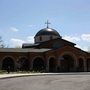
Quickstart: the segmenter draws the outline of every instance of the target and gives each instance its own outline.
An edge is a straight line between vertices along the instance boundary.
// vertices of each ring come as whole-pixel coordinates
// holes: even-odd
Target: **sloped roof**
[[[25,49],[21,48],[0,48],[0,52],[24,52],[22,53],[26,52],[24,53],[29,52],[45,52],[50,50],[52,49],[43,49],[45,48],[40,49],[28,48],[29,49],[23,48]]]
[[[73,46],[77,44],[74,43],[61,38],[57,38],[55,39],[50,40],[43,42],[39,43],[42,44],[47,43],[51,41],[52,41],[52,42],[56,40],[60,40],[68,43],[69,44],[73,45]]]

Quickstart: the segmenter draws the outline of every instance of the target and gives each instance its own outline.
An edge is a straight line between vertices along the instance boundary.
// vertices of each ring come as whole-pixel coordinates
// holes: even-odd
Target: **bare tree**
[[[0,48],[5,48],[5,45],[3,41],[1,35],[0,37]]]

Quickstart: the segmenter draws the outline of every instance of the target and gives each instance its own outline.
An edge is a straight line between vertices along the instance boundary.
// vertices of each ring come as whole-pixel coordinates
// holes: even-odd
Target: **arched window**
[[[56,62],[55,58],[51,57],[49,60],[49,72],[55,72],[56,70]]]
[[[40,35],[40,41],[42,41],[42,37]]]
[[[43,59],[38,57],[39,58],[34,59],[33,64],[33,70],[38,71],[46,70],[45,69],[45,63]]]
[[[54,39],[52,38],[54,37],[50,36],[50,40]]]
[[[18,63],[19,67],[18,65],[19,70],[24,71],[29,71],[30,63],[29,65],[29,60],[27,58],[23,57],[18,60]]]
[[[7,70],[9,67],[10,71],[14,71],[15,69],[15,65],[14,60],[10,57],[5,57],[7,58],[3,59],[2,64],[2,70]]]

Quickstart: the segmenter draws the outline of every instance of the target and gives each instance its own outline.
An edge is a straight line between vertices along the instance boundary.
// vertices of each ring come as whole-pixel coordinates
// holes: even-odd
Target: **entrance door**
[[[69,72],[74,71],[74,58],[72,56],[68,55],[63,55],[63,60],[61,60],[60,64],[61,62],[60,66],[61,64],[61,71],[64,72]]]

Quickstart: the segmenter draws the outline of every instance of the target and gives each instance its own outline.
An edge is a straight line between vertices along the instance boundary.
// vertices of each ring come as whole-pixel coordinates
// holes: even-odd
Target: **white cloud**
[[[24,43],[26,42],[20,39],[13,38],[10,40],[12,47],[21,47],[23,43]]]
[[[82,47],[79,45],[74,46],[78,48],[79,48],[85,51],[88,51],[88,46],[84,46]]]
[[[73,42],[81,41],[80,40],[80,38],[76,36],[64,36],[63,39]]]
[[[90,42],[90,34],[83,34],[79,36],[67,36],[67,35],[63,37],[63,39],[73,42],[83,41],[88,42]]]
[[[16,38],[12,38],[10,41],[10,46],[13,47],[22,47],[22,44],[25,43],[34,43],[34,36],[29,36],[24,40]]]
[[[90,42],[90,34],[82,34],[81,37],[81,39],[85,41]]]
[[[88,48],[89,47],[85,46],[82,48],[84,51],[88,51]]]
[[[88,48],[88,52],[90,52],[90,45]]]
[[[83,48],[79,45],[74,46],[76,47],[79,48]]]
[[[85,51],[88,51],[88,47],[90,44],[87,43],[90,42],[90,34],[83,34],[79,36],[64,36],[63,39],[76,43],[76,46],[75,47],[79,48]]]
[[[28,36],[27,38],[27,42],[32,43],[34,43],[34,36]]]
[[[20,30],[14,27],[10,27],[10,30],[16,32],[17,32],[19,31]]]

